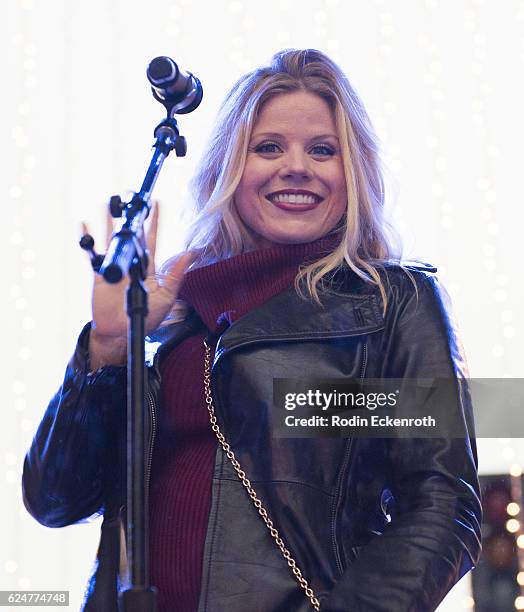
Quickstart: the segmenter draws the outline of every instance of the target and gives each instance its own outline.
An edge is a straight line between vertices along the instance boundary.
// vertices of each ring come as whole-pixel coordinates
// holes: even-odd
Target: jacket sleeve
[[[386,377],[407,379],[428,378],[451,378],[454,391],[452,401],[444,407],[445,411],[454,411],[452,421],[463,424],[462,438],[399,438],[386,440],[391,468],[396,511],[392,521],[386,526],[382,535],[376,536],[362,548],[360,555],[346,570],[321,606],[324,612],[432,612],[451,588],[476,562],[480,554],[480,532],[481,510],[471,404],[467,383],[465,361],[446,306],[447,296],[434,277],[414,273],[417,290],[394,288],[388,326],[393,331],[384,348],[384,358],[388,364]]]
[[[126,367],[109,366],[92,373],[88,372],[88,342],[90,326],[88,324],[81,333],[76,349],[67,367],[63,383],[47,409],[25,458],[22,481],[24,504],[32,516],[42,524],[51,527],[59,527],[71,524],[103,511],[107,491],[118,486],[118,447],[120,443],[126,408]]]

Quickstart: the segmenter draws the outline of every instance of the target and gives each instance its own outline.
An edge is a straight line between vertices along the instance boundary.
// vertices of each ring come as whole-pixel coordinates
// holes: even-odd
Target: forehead
[[[294,92],[278,94],[272,97],[263,104],[253,128],[253,133],[266,131],[277,132],[283,132],[299,130],[309,133],[336,133],[336,129],[333,114],[326,100],[316,94],[305,91]]]

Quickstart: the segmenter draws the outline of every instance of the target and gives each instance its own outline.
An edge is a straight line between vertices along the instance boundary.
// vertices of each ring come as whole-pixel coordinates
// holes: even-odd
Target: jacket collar
[[[278,341],[309,340],[348,337],[377,331],[385,326],[377,297],[374,293],[345,295],[336,294],[324,295],[321,306],[309,299],[300,299],[293,286],[285,290],[232,324],[219,339],[215,354],[217,360],[231,350],[257,342]]]
[[[242,346],[260,342],[301,340],[301,341],[348,337],[375,332],[383,328],[384,324],[379,297],[375,289],[365,293],[339,294],[324,294],[321,306],[310,300],[300,298],[293,287],[289,287],[233,323],[220,337],[215,352],[215,362],[229,352]],[[146,338],[146,362],[151,366],[157,353],[161,354],[170,347],[203,329],[203,324],[194,311],[185,321],[163,326]]]

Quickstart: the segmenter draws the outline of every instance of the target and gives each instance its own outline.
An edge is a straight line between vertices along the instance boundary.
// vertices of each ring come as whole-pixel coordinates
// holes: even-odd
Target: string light
[[[24,411],[26,408],[26,400],[23,398],[15,398],[14,403],[14,407],[16,411]]]
[[[15,380],[12,385],[12,390],[15,395],[21,395],[25,393],[26,389],[25,383],[19,380]]]
[[[10,188],[9,193],[10,197],[14,200],[16,200],[20,199],[23,193],[22,188],[18,185],[14,185]]]
[[[21,326],[23,330],[29,331],[35,329],[36,323],[35,325],[35,321],[32,317],[28,316],[25,316],[22,320],[22,324]]]
[[[515,607],[518,609],[524,609],[524,586],[519,578],[520,575],[521,579],[524,572],[524,535],[522,527],[522,521],[524,517],[522,510],[523,497],[522,474],[522,467],[518,464],[513,464],[510,469],[511,496],[513,501],[507,506],[508,513],[519,518],[521,520],[511,519],[507,522],[514,520],[518,524],[518,528],[515,532],[517,548],[517,562],[518,566],[517,583],[520,587],[520,595],[515,601]]]
[[[32,352],[30,348],[24,346],[19,349],[18,354],[19,358],[23,361],[25,361],[29,360],[32,356]]]
[[[503,328],[503,333],[504,337],[509,338],[513,338],[515,335],[515,328],[511,326],[508,325]]]
[[[242,19],[242,24],[244,28],[248,30],[252,30],[255,27],[256,21],[254,17],[250,15],[248,15]]]
[[[497,344],[492,347],[492,355],[495,357],[499,358],[503,356],[505,351],[504,350],[504,346],[500,344]]]
[[[502,453],[504,458],[508,460],[510,460],[514,458],[516,454],[514,449],[512,447],[508,446],[509,447],[504,448]]]
[[[18,482],[19,477],[17,473],[13,470],[7,470],[5,473],[5,479],[7,483],[12,484]]]
[[[21,420],[20,425],[22,431],[26,432],[30,432],[32,431],[34,427],[34,423],[32,419],[25,418]]]
[[[243,3],[237,0],[235,0],[229,4],[228,8],[230,12],[235,13],[241,12],[243,8]]]
[[[524,599],[524,559],[523,504],[522,470],[520,464],[511,465],[511,473],[507,476],[497,476],[487,477],[483,490],[484,522],[482,531],[485,536],[485,546],[483,555],[485,562],[486,575],[480,580],[477,588],[479,593],[485,593],[486,586],[491,583],[490,573],[496,572],[500,583],[500,591],[501,605],[505,609],[517,600],[513,599],[517,594]],[[510,439],[498,439],[499,444],[509,445]],[[485,600],[481,597],[482,605],[489,607],[490,597]],[[506,529],[506,534],[502,533],[501,528]],[[514,571],[516,561],[517,573]]]
[[[12,466],[16,464],[17,460],[15,453],[11,452],[6,452],[5,455],[5,463],[10,466]]]

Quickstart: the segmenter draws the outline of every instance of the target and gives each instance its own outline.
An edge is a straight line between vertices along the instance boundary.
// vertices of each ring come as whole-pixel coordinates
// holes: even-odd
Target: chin
[[[273,245],[302,244],[317,241],[331,230],[324,231],[320,231],[317,223],[313,229],[309,223],[309,227],[296,227],[286,228],[284,224],[280,224],[280,226],[270,227],[263,227],[264,231],[257,231],[257,228],[251,226],[250,231],[257,248],[267,248]]]
[[[283,240],[282,239],[282,243],[293,244],[297,244],[308,243],[316,240],[318,236],[302,236],[298,237],[290,237]]]
[[[279,234],[275,234],[278,240],[284,243],[302,243],[311,242],[316,240],[320,238],[324,235],[322,232],[309,230],[310,231],[300,231],[280,232]]]
[[[323,235],[317,231],[299,228],[290,228],[286,231],[285,226],[280,228],[275,228],[276,231],[262,233],[261,235],[263,239],[269,242],[279,244],[298,244],[311,242],[316,240]]]

